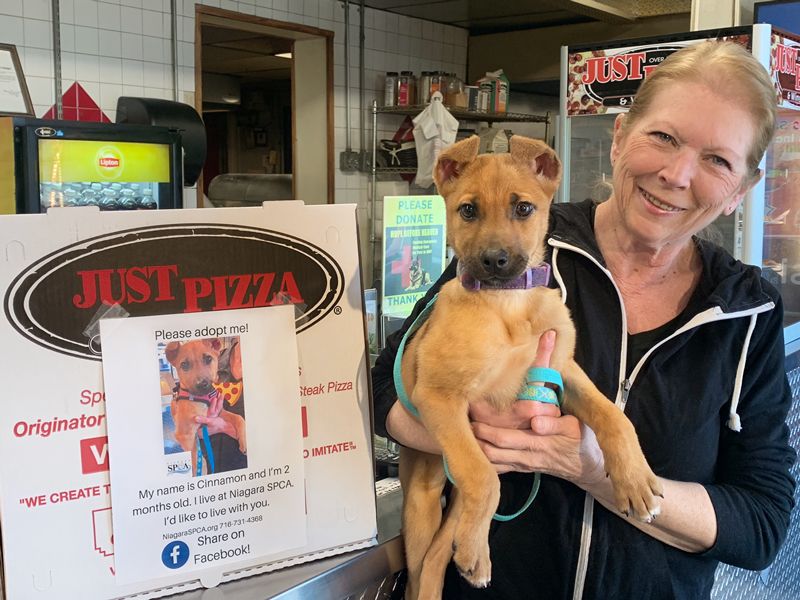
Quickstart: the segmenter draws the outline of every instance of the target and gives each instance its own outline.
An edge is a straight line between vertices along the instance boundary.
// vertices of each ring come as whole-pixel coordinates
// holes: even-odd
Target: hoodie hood
[[[699,252],[703,268],[703,275],[699,284],[699,293],[704,299],[703,308],[717,306],[725,313],[735,313],[752,309],[775,301],[778,291],[761,277],[761,270],[757,267],[745,264],[734,258],[726,251],[713,243],[694,237],[694,241]],[[550,232],[548,244],[552,250],[553,240],[576,247],[586,252],[603,267],[607,267],[596,241],[594,231],[594,221],[597,204],[589,199],[583,202],[554,204],[551,209],[550,218]]]

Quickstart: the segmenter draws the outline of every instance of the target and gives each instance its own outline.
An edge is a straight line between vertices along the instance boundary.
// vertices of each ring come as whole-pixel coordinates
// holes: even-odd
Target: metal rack
[[[370,169],[370,182],[368,190],[368,197],[370,228],[371,269],[374,282],[381,277],[378,258],[380,238],[377,231],[376,206],[377,199],[376,186],[378,174],[392,174],[399,175],[416,173],[416,168],[400,167],[377,167],[377,160],[378,135],[377,120],[379,114],[383,114],[403,116],[416,116],[425,109],[427,105],[397,106],[378,106],[377,101],[373,100],[372,105],[372,145]],[[445,105],[448,110],[456,119],[465,121],[494,123],[498,122],[537,123],[545,123],[545,140],[548,136],[550,119],[549,112],[544,115],[517,113],[503,113],[470,111],[462,108],[449,107]]]

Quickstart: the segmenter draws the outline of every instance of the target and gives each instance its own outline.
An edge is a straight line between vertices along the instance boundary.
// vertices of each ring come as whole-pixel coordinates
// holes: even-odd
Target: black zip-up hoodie
[[[557,599],[670,598],[683,599],[708,598],[718,560],[747,569],[762,569],[772,561],[787,533],[795,482],[788,472],[795,459],[785,420],[792,399],[784,369],[782,304],[777,290],[760,277],[759,269],[741,264],[715,245],[696,240],[704,268],[699,286],[673,335],[655,345],[626,376],[626,328],[620,297],[601,256],[593,232],[595,204],[555,204],[551,210],[548,252],[554,275],[552,285],[560,288],[578,331],[576,359],[603,393],[623,408],[637,430],[645,456],[656,474],[674,480],[699,482],[706,487],[716,512],[718,537],[711,550],[693,555],[662,543],[641,532],[565,480],[543,475],[538,499],[523,515],[507,523],[493,522],[490,537],[493,570],[490,588],[476,591],[450,569],[445,596],[449,598]],[[390,337],[372,372],[376,431],[385,436],[385,418],[396,397],[391,370],[401,335],[439,287],[455,275],[455,260],[416,308],[399,333]],[[532,475],[513,472],[503,476],[499,513],[511,513],[523,503],[530,490]]]

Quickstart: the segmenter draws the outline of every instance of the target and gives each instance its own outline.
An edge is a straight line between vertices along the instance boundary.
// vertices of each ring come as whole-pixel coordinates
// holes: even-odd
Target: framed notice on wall
[[[15,45],[5,44],[0,44],[0,115],[25,115],[34,116],[33,107]]]

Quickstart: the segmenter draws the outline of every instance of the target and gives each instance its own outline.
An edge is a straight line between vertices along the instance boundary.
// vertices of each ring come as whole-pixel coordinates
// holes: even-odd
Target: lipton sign
[[[312,326],[335,308],[343,293],[344,276],[341,268],[328,253],[304,240],[279,232],[236,225],[201,224],[145,227],[92,238],[66,247],[37,261],[16,277],[8,289],[4,302],[7,318],[16,331],[38,344],[59,352],[87,359],[100,360],[99,344],[84,333],[88,323],[104,306],[119,305],[131,316],[155,315],[259,307],[289,303],[297,305],[296,330],[300,332]]]

